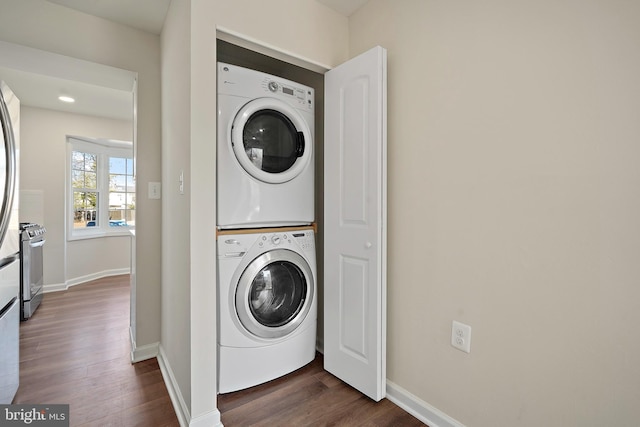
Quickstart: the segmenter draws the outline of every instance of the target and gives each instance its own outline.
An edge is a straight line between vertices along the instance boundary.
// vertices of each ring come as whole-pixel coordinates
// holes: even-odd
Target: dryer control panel
[[[313,108],[313,90],[304,86],[296,85],[287,81],[282,81],[276,80],[272,77],[267,77],[263,82],[263,88],[273,96],[274,94],[290,103],[297,105],[299,108],[311,111]]]
[[[230,64],[218,62],[218,94],[225,94],[255,98],[257,92],[263,92],[265,97],[277,98],[307,112],[312,112],[314,108],[314,88],[283,78]]]
[[[309,88],[291,83],[285,80],[276,80],[272,77],[266,77],[262,85],[266,92],[270,92],[270,96],[277,95],[277,97],[287,101],[291,104],[295,104],[300,108],[311,111],[313,108],[313,91]]]

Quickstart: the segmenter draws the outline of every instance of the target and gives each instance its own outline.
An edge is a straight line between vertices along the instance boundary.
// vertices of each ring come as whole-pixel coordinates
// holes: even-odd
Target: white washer
[[[304,85],[256,71],[224,63],[218,63],[217,182],[217,225],[219,229],[229,229],[305,225],[314,222],[314,89]]]
[[[218,393],[225,393],[240,390],[266,382],[291,372],[311,362],[315,358],[317,318],[316,256],[313,229],[303,228],[292,231],[219,235],[218,244]]]

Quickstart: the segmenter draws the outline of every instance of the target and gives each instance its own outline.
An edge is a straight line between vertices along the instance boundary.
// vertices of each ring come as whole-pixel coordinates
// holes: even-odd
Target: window
[[[69,166],[68,199],[68,239],[88,238],[127,233],[135,224],[135,190],[132,143],[128,142],[72,137],[68,137]]]

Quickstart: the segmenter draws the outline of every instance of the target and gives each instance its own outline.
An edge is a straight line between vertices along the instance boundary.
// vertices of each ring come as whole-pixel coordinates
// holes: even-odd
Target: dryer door
[[[267,98],[260,98],[247,103],[237,114],[233,123],[231,139],[234,152],[237,159],[246,172],[260,181],[277,184],[289,181],[301,173],[308,165],[312,156],[312,137],[310,129],[302,116],[297,110],[286,103],[277,99]]]
[[[265,253],[255,259],[249,264],[240,277],[236,291],[235,302],[236,310],[239,320],[246,330],[255,336],[263,338],[279,338],[287,336],[298,328],[304,320],[312,306],[315,287],[311,270],[307,262],[298,253],[285,249],[277,249]]]

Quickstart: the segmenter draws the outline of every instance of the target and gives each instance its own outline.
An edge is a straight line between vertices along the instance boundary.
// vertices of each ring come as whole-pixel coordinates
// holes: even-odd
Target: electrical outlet
[[[451,345],[456,348],[467,353],[470,353],[471,333],[471,326],[455,321],[453,321],[452,326]]]

